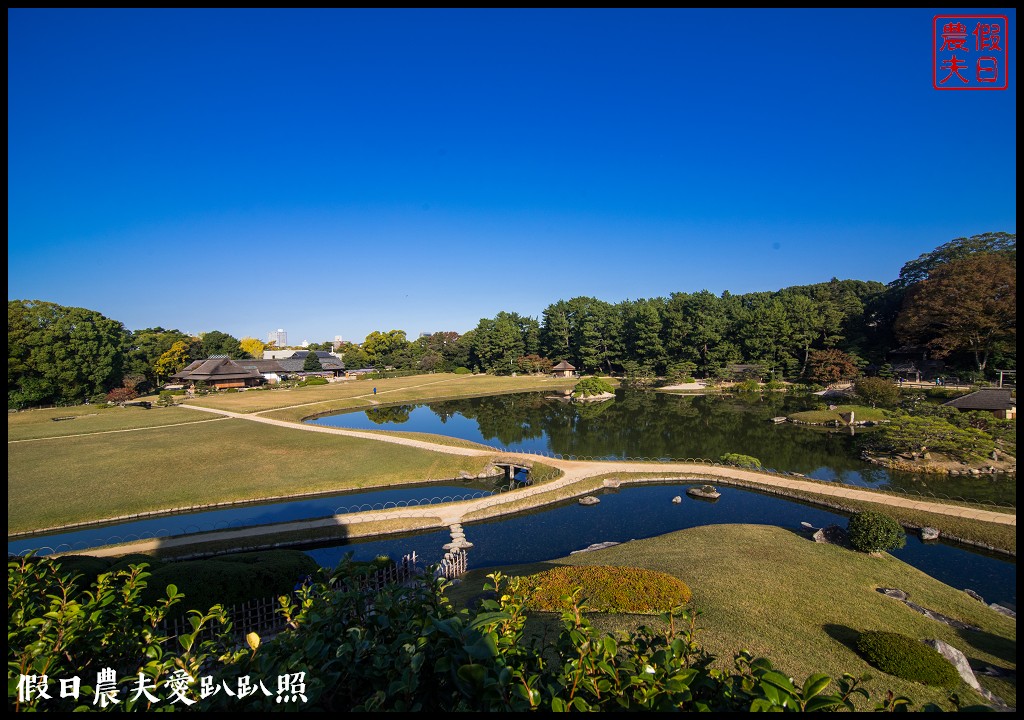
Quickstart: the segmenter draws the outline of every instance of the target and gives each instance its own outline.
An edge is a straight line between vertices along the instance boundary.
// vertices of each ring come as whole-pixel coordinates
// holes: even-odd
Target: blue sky
[[[537,317],[550,302],[588,294],[611,302],[702,290],[741,293],[844,278],[890,282],[903,263],[956,237],[1016,229],[1016,11],[961,11],[1009,15],[1009,89],[953,93],[932,88],[932,18],[951,10],[600,10],[8,10],[8,273],[9,299],[38,299],[97,310],[133,329],[154,326],[259,337],[283,327],[292,341],[361,340],[371,330],[466,331],[503,309]]]

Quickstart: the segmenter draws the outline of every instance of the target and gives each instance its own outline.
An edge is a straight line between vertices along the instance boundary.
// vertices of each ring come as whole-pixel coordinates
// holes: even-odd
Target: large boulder
[[[818,530],[813,534],[814,542],[837,545],[845,547],[849,546],[848,534],[844,528],[834,524]]]
[[[587,496],[579,499],[579,504],[588,506],[591,505],[595,505],[600,503],[600,499],[596,497],[592,496]]]
[[[965,655],[958,649],[939,639],[929,639],[924,641],[926,645],[936,650],[946,658],[955,668],[963,680],[975,690],[981,692],[982,689]]]

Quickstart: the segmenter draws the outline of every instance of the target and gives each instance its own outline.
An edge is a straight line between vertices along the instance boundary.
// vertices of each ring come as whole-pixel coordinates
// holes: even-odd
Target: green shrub
[[[297,383],[297,387],[305,387],[310,386],[325,385],[330,383],[327,379],[320,377],[309,377]]]
[[[162,407],[166,407],[174,405],[175,403],[173,394],[169,391],[162,391],[159,393],[159,397],[157,401],[157,405]]]
[[[776,380],[772,380],[764,385],[764,389],[768,391],[777,391],[785,389],[785,385],[783,382]]]
[[[906,537],[905,531],[898,521],[887,515],[873,511],[863,511],[853,516],[849,521],[847,531],[850,543],[853,548],[862,552],[882,552],[900,548],[905,545]]]
[[[735,453],[725,453],[720,458],[720,462],[727,464],[755,469],[760,469],[762,465],[760,460],[752,456]]]
[[[603,612],[632,613],[655,613],[667,611],[689,602],[692,594],[688,586],[676,577],[665,573],[640,568],[611,566],[562,566],[528,577],[527,582],[537,587],[527,605],[528,609],[542,611],[563,611],[571,606],[570,598],[576,588],[582,588],[581,603],[589,610]]]
[[[461,375],[464,374],[471,374],[471,370],[465,367],[460,366],[454,369],[453,373]]]
[[[888,380],[877,377],[864,377],[856,381],[853,386],[855,395],[872,407],[893,407],[900,401],[900,391],[896,384]]]
[[[949,688],[955,687],[960,679],[956,669],[943,655],[936,650],[911,637],[897,633],[878,631],[868,631],[861,634],[856,644],[858,650],[868,663],[882,671],[900,678],[925,684]]]
[[[754,392],[759,392],[762,390],[760,383],[752,379],[748,379],[738,383],[734,386],[734,390],[745,393]]]
[[[574,388],[573,395],[580,397],[585,397],[614,392],[614,387],[604,379],[597,377],[588,377],[579,381]]]

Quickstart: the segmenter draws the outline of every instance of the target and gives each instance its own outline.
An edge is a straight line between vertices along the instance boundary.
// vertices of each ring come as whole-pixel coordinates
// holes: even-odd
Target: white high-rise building
[[[343,340],[341,335],[336,335],[333,342],[333,349],[336,351],[342,346]]]
[[[283,348],[288,345],[287,338],[287,332],[283,329],[279,329],[275,332],[270,332],[268,336],[268,342],[275,342],[277,348]]]

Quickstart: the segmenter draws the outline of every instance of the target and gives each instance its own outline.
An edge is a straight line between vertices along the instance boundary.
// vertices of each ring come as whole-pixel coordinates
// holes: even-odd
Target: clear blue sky
[[[701,290],[740,293],[846,278],[890,282],[903,263],[955,237],[1016,229],[1016,11],[967,11],[1009,15],[1009,90],[941,92],[932,88],[932,18],[949,10],[802,11],[798,10],[473,10],[8,10],[8,282],[10,299],[38,299],[97,310],[133,329],[154,326],[259,337],[283,327],[291,340],[361,339],[371,330],[465,331],[502,309],[536,317],[553,301],[588,294],[611,302]]]

